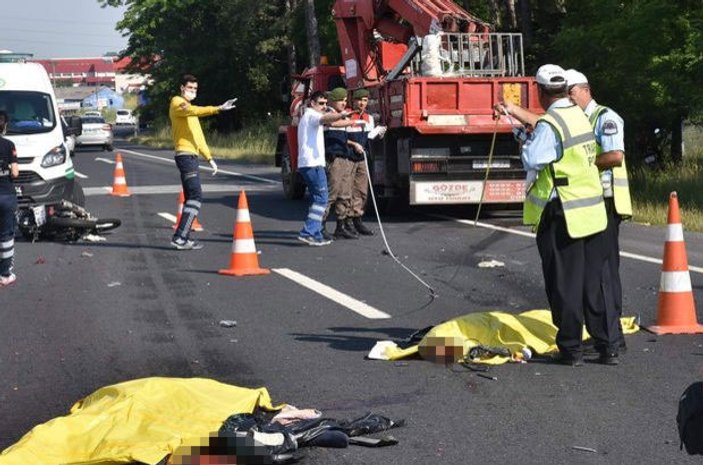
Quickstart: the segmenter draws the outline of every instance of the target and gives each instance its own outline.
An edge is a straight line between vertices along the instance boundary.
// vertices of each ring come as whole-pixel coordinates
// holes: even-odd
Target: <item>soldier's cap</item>
[[[335,102],[343,100],[347,98],[347,90],[341,87],[337,87],[327,93],[328,97],[328,99]]]
[[[575,85],[584,84],[588,84],[588,80],[584,74],[574,69],[570,69],[565,71],[566,78],[568,87],[571,87]]]
[[[366,89],[358,89],[353,92],[353,98],[356,99],[368,98],[369,96],[369,91]]]
[[[539,68],[536,74],[536,80],[539,85],[552,88],[565,87],[567,83],[564,69],[557,65],[551,64],[545,64]]]

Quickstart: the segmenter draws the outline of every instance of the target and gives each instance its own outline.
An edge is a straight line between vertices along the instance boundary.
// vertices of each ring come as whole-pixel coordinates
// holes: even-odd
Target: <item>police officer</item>
[[[337,220],[336,228],[333,234],[335,238],[358,239],[358,234],[348,218],[351,203],[352,183],[352,172],[354,165],[352,158],[352,151],[357,152],[363,150],[358,144],[349,143],[347,127],[358,123],[352,121],[346,117],[324,127],[325,156],[328,162],[329,181],[329,197],[326,218],[334,208]],[[327,94],[330,105],[329,112],[335,114],[345,113],[347,102],[347,90],[338,86]],[[327,232],[323,225],[323,235]]]
[[[15,220],[15,212],[17,208],[17,198],[12,179],[18,177],[19,171],[16,150],[13,142],[0,135],[0,288],[16,282],[16,276],[13,272]],[[4,135],[9,119],[6,111],[0,111],[0,134]]]
[[[602,273],[608,272],[605,266],[607,251],[603,232],[607,224],[607,217],[596,159],[596,147],[595,138],[588,119],[580,108],[568,100],[566,74],[561,67],[552,64],[540,67],[536,76],[540,105],[548,111],[540,117],[511,103],[496,106],[497,112],[511,114],[524,123],[535,127],[531,137],[523,146],[522,159],[526,171],[531,174],[523,210],[524,222],[533,226],[537,232],[536,240],[542,263],[543,276],[554,323],[558,328],[556,342],[559,352],[555,358],[556,362],[579,367],[583,364],[582,332],[584,321],[598,351],[601,364],[617,365],[617,317],[603,301],[607,293],[601,289]]]
[[[597,147],[596,164],[601,171],[601,179],[608,218],[608,224],[605,233],[608,250],[608,265],[611,282],[609,287],[612,291],[612,302],[619,319],[622,315],[622,288],[619,270],[619,228],[622,221],[632,216],[632,210],[628,178],[625,162],[624,143],[624,121],[612,108],[599,105],[592,97],[590,86],[585,75],[573,69],[565,71],[570,99],[582,109],[588,117],[594,131]],[[619,350],[627,349],[620,324],[619,325]]]

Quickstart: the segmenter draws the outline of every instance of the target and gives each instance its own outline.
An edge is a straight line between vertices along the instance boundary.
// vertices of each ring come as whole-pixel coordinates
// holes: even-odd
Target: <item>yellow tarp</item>
[[[273,406],[266,388],[250,389],[224,384],[210,379],[146,378],[122,383],[102,388],[73,405],[69,415],[57,418],[35,427],[15,444],[0,454],[0,465],[102,465],[141,462],[154,465],[184,442],[191,443],[217,432],[224,421],[232,414],[253,412],[256,407],[271,410],[279,409],[283,406]]]
[[[423,338],[418,345],[403,349],[396,347],[385,348],[384,354],[388,360],[399,360],[420,353],[429,352],[442,339],[462,345],[463,356],[467,355],[470,349],[480,344],[487,346],[508,348],[512,354],[519,354],[527,346],[533,353],[542,354],[558,350],[555,341],[557,329],[552,323],[551,311],[546,310],[530,310],[517,315],[501,312],[484,312],[468,314],[442,323],[432,328]],[[624,334],[631,334],[638,331],[639,327],[635,323],[635,317],[623,317],[621,320]],[[510,361],[511,357],[495,356],[479,362],[496,365]],[[583,340],[591,337],[584,328]]]

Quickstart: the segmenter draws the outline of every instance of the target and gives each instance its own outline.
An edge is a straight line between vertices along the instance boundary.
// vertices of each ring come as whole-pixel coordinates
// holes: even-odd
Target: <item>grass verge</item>
[[[279,121],[273,118],[264,122],[249,126],[231,134],[224,135],[214,132],[206,131],[206,140],[214,158],[219,159],[228,159],[257,164],[273,164],[278,133]],[[157,148],[174,148],[171,136],[171,129],[168,127],[156,128],[153,132],[139,135],[130,139],[133,142]]]
[[[684,135],[686,151],[683,163],[678,165],[668,165],[660,170],[652,170],[644,167],[640,167],[630,170],[630,183],[633,202],[633,221],[650,224],[667,224],[668,201],[670,192],[676,191],[681,209],[682,222],[686,230],[703,232],[703,189],[701,189],[701,174],[703,174],[703,127],[688,127]]]

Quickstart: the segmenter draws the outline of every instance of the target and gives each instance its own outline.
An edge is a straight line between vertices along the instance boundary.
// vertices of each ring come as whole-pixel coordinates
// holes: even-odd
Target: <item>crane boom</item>
[[[333,15],[335,20],[348,83],[352,87],[372,85],[379,82],[390,66],[384,66],[380,59],[378,42],[392,43],[407,45],[412,36],[423,36],[439,32],[478,33],[486,33],[490,31],[489,25],[467,12],[450,0],[336,0],[333,9]]]

